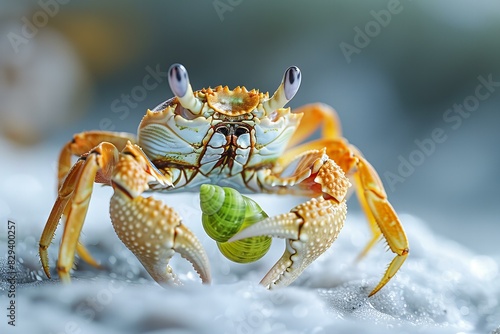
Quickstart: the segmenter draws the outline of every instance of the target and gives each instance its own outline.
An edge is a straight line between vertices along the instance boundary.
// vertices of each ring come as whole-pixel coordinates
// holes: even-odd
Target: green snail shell
[[[213,239],[219,242],[225,242],[228,240],[240,230],[245,218],[246,204],[242,196],[235,190],[231,188],[226,188],[210,185],[202,185],[200,189],[200,204],[202,211],[202,220],[203,226],[207,234]]]
[[[235,189],[206,184],[201,186],[200,191],[200,204],[202,212],[202,220],[203,226],[208,235],[217,242],[218,247],[223,255],[227,258],[235,262],[242,263],[254,262],[264,256],[270,248],[272,238],[265,236],[253,237],[240,240],[233,242],[226,242],[239,231],[251,225],[268,217],[268,216],[255,201],[242,195]]]

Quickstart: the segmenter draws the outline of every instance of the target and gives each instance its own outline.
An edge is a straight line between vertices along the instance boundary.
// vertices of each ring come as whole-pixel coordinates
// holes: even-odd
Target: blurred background
[[[499,154],[500,132],[500,2],[493,0],[345,1],[269,1],[221,0],[198,2],[171,2],[42,0],[29,2],[0,1],[0,216],[2,220],[30,221],[34,235],[38,236],[55,198],[56,162],[60,147],[76,132],[94,129],[135,132],[144,112],[172,96],[165,76],[170,64],[177,62],[186,65],[194,89],[222,84],[232,87],[238,85],[274,92],[286,68],[294,64],[302,70],[302,87],[289,106],[294,107],[313,102],[327,103],[338,111],[346,138],[360,149],[381,175],[391,202],[398,212],[412,214],[425,220],[435,232],[455,240],[480,253],[497,253],[500,230]],[[350,200],[350,211],[360,211],[356,200]]]

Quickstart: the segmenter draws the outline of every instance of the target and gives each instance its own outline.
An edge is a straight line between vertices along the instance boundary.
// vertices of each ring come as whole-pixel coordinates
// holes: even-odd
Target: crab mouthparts
[[[240,167],[238,170],[241,169],[243,164],[247,161],[251,143],[250,134],[251,128],[246,124],[238,122],[223,122],[216,125],[214,129],[214,137],[209,142],[207,146],[208,148],[206,155],[207,159],[213,158],[217,157],[212,168],[226,167],[231,171],[236,161]]]

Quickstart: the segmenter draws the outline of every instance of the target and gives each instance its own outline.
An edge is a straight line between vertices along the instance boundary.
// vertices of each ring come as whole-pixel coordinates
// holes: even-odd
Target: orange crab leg
[[[39,251],[43,269],[46,275],[50,278],[50,275],[47,250],[53,238],[61,216],[73,194],[77,182],[80,176],[84,162],[83,160],[79,160],[71,169],[68,174],[58,193],[58,197],[52,209],[41,236],[39,244]]]
[[[286,160],[297,155],[300,151],[318,149],[327,147],[326,154],[338,164],[347,175],[353,175],[355,184],[357,197],[366,216],[373,235],[372,238],[358,257],[358,260],[365,256],[368,252],[379,239],[380,235],[383,234],[390,246],[392,251],[398,254],[403,254],[408,246],[407,238],[394,210],[388,201],[387,196],[382,183],[376,171],[366,160],[361,154],[357,148],[350,144],[344,139],[339,138],[337,139],[322,139],[305,144],[293,149],[281,157],[282,160]],[[386,218],[379,215],[383,213],[396,218],[400,231],[396,231],[393,235],[385,234],[381,226]],[[400,245],[405,245],[398,250],[393,248],[394,244],[391,245],[390,237],[401,239]]]
[[[124,148],[128,141],[133,143],[136,141],[134,135],[128,133],[122,132],[89,131],[75,134],[72,140],[65,144],[60,153],[58,167],[58,175],[59,189],[72,165],[71,159],[74,155],[79,157],[85,154],[103,142],[108,142],[112,144],[120,151]]]
[[[356,182],[357,192],[359,197],[363,194],[371,213],[374,217],[378,227],[386,240],[392,252],[396,254],[378,285],[372,291],[369,296],[371,296],[380,290],[396,273],[407,258],[409,251],[409,244],[406,235],[399,219],[395,211],[387,199],[387,196],[383,188],[381,181],[373,167],[362,157],[358,157],[359,159],[357,166],[358,170],[356,173]],[[373,239],[365,248],[364,253],[368,251],[373,243]]]
[[[114,145],[118,150],[122,150],[124,148],[128,141],[135,142],[135,136],[131,134],[123,132],[88,131],[74,135],[72,140],[65,144],[60,153],[58,167],[58,187],[60,189],[72,165],[72,157],[76,156],[80,157],[85,155],[102,142],[108,142]],[[82,243],[78,243],[77,248],[77,253],[84,261],[97,268],[101,267]],[[67,206],[63,215],[65,218],[68,215],[70,206]],[[99,174],[96,182],[103,182],[104,180],[99,180]]]
[[[97,163],[95,154],[90,154],[87,158],[83,167],[81,176],[77,183],[65,225],[60,248],[57,269],[59,276],[63,282],[70,282],[69,272],[74,262],[74,255],[80,234],[87,211],[93,187],[95,176],[99,167]]]
[[[78,242],[76,249],[76,251],[79,257],[90,265],[98,269],[102,269],[102,267],[99,262],[96,261],[92,256],[85,246],[80,242]]]
[[[69,209],[60,247],[57,269],[60,277],[62,281],[67,282],[70,280],[69,273],[74,261],[74,256],[75,252],[86,215],[93,188],[93,184],[95,180],[98,170],[102,171],[104,166],[114,166],[117,162],[119,153],[115,146],[109,143],[101,143],[88,154],[85,159],[80,176],[77,181],[74,193],[71,199],[70,209]],[[106,177],[110,177],[109,173]]]
[[[89,155],[78,160],[71,169],[64,181],[58,193],[58,198],[54,205],[40,240],[40,255],[43,268],[47,276],[50,278],[47,249],[53,237],[59,221],[64,212],[67,217],[64,228],[63,238],[61,243],[60,256],[58,263],[58,271],[62,280],[69,281],[69,271],[73,263],[75,248],[85,260],[94,266],[98,266],[97,262],[93,259],[85,248],[78,241],[92,191],[96,173],[100,165],[116,163],[118,153],[115,147],[109,143],[102,143],[91,151]]]
[[[41,238],[40,245],[40,254],[44,271],[49,275],[47,249],[52,239],[59,220],[63,213],[68,214],[61,242],[57,270],[62,281],[66,282],[70,280],[69,272],[73,264],[76,249],[92,263],[92,258],[78,241],[85,218],[93,188],[93,183],[97,181],[112,185],[115,191],[110,206],[112,222],[119,237],[144,265],[153,278],[160,283],[176,281],[168,262],[175,251],[191,262],[204,282],[210,282],[210,275],[207,257],[198,239],[184,226],[176,212],[161,202],[150,198],[140,197],[141,192],[148,190],[150,180],[167,187],[172,185],[169,177],[160,173],[152,164],[139,147],[128,142],[121,154],[113,144],[105,142],[100,144],[81,157],[70,171],[64,181]]]
[[[320,150],[326,148],[326,155],[338,164],[345,174],[354,178],[357,197],[366,216],[373,236],[358,257],[359,259],[366,255],[383,234],[391,250],[396,256],[390,264],[379,283],[371,292],[370,297],[381,289],[395,274],[407,258],[409,250],[409,244],[405,232],[395,211],[389,202],[381,180],[373,167],[367,162],[358,149],[341,137],[337,137],[340,133],[340,127],[336,113],[325,105],[317,104],[306,106],[298,110],[304,114],[298,134],[293,136],[291,146],[301,142],[314,133],[320,124],[324,124],[321,139],[297,146],[288,150],[277,162],[282,166],[287,166],[293,163],[301,153],[313,150]],[[307,121],[307,117],[313,118]],[[300,183],[296,186],[300,189]],[[301,126],[306,128],[301,130]]]
[[[321,137],[324,138],[336,138],[341,136],[342,132],[338,116],[335,110],[326,104],[317,103],[313,104],[308,104],[293,110],[293,113],[303,113],[300,125],[291,138],[287,146],[289,148],[293,147],[303,142],[311,136],[318,128],[322,126]]]

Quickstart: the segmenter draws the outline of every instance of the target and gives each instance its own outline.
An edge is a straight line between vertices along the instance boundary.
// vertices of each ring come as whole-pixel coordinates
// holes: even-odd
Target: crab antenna
[[[203,104],[195,97],[191,86],[189,82],[189,79],[187,71],[183,65],[179,64],[173,64],[170,68],[168,74],[168,81],[171,89],[174,94],[178,99],[181,105],[186,109],[190,111],[194,114],[200,114]]]
[[[285,106],[294,96],[297,92],[300,86],[301,80],[301,73],[298,67],[292,66],[287,69],[284,74],[283,79],[280,85],[276,91],[271,98],[263,103],[263,106],[267,113],[271,113],[276,110]]]

